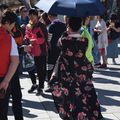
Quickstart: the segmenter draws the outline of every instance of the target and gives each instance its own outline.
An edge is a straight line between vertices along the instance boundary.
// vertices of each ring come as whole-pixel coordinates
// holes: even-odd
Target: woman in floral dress
[[[81,18],[71,17],[69,18],[68,27],[69,25],[68,31],[64,33],[59,42],[61,49],[61,53],[56,63],[53,73],[51,77],[50,85],[52,90],[53,90],[52,93],[55,104],[60,116],[63,120],[102,120],[103,117],[102,117],[100,109],[100,105],[93,85],[92,80],[93,67],[86,57],[85,55],[86,49],[88,45],[88,41],[87,38],[83,38],[79,33],[81,32],[79,32],[81,25]]]

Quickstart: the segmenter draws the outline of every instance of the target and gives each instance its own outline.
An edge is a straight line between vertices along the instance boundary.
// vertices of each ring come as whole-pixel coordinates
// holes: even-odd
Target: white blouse
[[[11,54],[9,55],[14,56],[20,56],[18,54],[17,43],[16,45],[15,40],[12,36],[12,43]]]

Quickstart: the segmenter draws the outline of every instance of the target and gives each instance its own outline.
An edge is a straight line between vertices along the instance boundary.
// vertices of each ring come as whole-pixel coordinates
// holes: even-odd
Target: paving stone
[[[101,109],[102,113],[105,118],[105,120],[120,120],[120,65],[111,65],[107,66],[110,68],[106,69],[96,69],[93,75],[94,78],[93,81],[98,97],[101,104]],[[51,93],[49,93],[43,92],[43,94],[39,96],[37,96],[35,95],[36,91],[32,94],[28,94],[28,90],[31,86],[32,84],[30,79],[22,77],[20,80],[22,91],[23,96],[22,100],[23,108],[24,120],[61,120],[61,119],[58,114],[53,101]],[[8,120],[14,120],[13,114],[11,108],[12,103],[10,98],[10,109],[8,115]],[[47,83],[45,83],[45,90],[47,87]]]

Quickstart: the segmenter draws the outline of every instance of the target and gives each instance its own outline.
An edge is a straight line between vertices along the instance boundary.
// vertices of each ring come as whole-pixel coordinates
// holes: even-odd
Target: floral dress
[[[78,35],[73,37],[65,33],[60,40],[61,48],[61,53],[56,64],[55,69],[51,77],[50,84],[52,91],[53,89],[52,93],[55,104],[60,116],[63,120],[101,120],[102,118],[99,101],[98,101],[96,93],[92,82],[92,78],[93,68],[91,64],[85,56],[86,49],[88,44],[88,42],[87,38],[83,38]]]

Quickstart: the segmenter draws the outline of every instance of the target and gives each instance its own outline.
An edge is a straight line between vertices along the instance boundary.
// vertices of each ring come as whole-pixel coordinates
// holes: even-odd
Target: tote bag
[[[25,53],[24,52],[23,57],[22,63],[23,71],[31,71],[35,69],[35,65],[34,58],[30,53]]]

